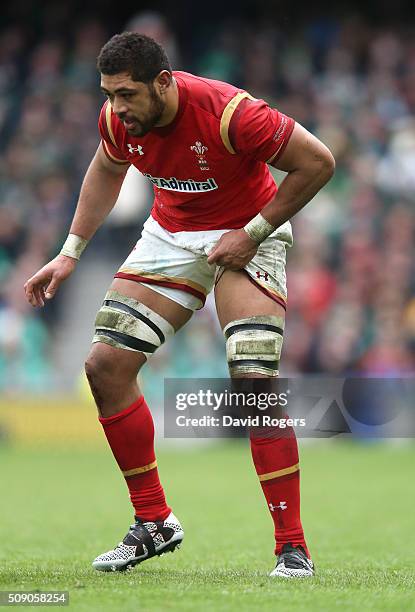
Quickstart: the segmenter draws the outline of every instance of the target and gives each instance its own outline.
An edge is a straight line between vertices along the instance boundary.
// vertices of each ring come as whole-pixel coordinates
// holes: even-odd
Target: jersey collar
[[[188,93],[186,85],[184,81],[177,75],[173,77],[178,89],[179,100],[178,109],[176,114],[172,122],[165,126],[161,127],[154,127],[151,131],[162,136],[170,134],[177,126],[180,121],[185,109],[186,103],[187,103]]]

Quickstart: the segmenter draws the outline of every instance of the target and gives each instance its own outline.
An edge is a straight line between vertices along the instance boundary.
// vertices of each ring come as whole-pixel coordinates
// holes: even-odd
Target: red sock
[[[275,526],[276,554],[280,554],[284,544],[290,542],[293,546],[302,545],[309,557],[300,518],[299,457],[295,433],[292,427],[287,427],[286,429],[272,428],[258,430],[252,429],[250,435],[252,458]]]
[[[125,478],[130,494],[131,501],[134,507],[136,516],[143,520],[164,520],[172,510],[166,504],[164,492],[159,479],[154,449],[154,423],[149,409],[142,395],[138,400],[122,411],[112,416],[99,418],[115,458]]]

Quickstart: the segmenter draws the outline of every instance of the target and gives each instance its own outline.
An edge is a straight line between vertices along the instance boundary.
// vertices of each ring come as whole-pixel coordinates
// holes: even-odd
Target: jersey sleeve
[[[276,161],[282,154],[289,140],[296,122],[290,117],[272,108],[263,100],[253,99],[249,96],[245,96],[235,109],[229,123],[229,139],[235,152],[248,155],[259,161],[270,163]]]
[[[106,101],[101,110],[98,122],[98,126],[101,137],[103,149],[108,159],[114,163],[123,164],[129,163],[118,146],[117,145],[116,139],[113,128],[111,108],[109,101]]]

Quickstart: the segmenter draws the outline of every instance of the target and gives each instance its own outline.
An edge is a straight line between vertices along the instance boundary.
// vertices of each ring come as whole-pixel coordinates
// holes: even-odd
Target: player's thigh
[[[148,286],[132,281],[119,278],[115,278],[111,285],[110,290],[115,291],[127,297],[130,297],[143,304],[168,321],[174,328],[176,332],[191,318],[193,311],[184,307],[171,299],[153,290]]]
[[[234,321],[256,316],[270,315],[285,318],[285,309],[278,303],[260,289],[249,277],[245,271],[237,271],[225,270],[215,288],[215,295],[216,305],[219,321],[222,328]]]
[[[101,378],[108,372],[112,379],[122,382],[135,378],[140,368],[147,360],[149,355],[139,350],[130,350],[127,344],[124,349],[117,343],[110,344],[111,338],[117,330],[111,330],[111,336],[103,334],[100,341],[96,335],[87,362],[87,372]],[[116,292],[110,297],[120,296],[121,301],[124,297],[133,300],[131,304],[141,304],[160,317],[171,327],[173,332],[181,328],[191,317],[193,312],[170,299],[154,291],[150,288],[133,281],[115,278],[110,287],[110,292]],[[164,342],[166,335],[159,331],[159,334]],[[121,326],[117,333],[126,333]],[[132,342],[140,339],[132,338]]]

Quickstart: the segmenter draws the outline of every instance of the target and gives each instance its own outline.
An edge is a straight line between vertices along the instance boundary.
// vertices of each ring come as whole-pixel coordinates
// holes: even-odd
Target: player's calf
[[[138,354],[124,353],[99,341],[92,346],[85,364],[85,371],[92,394],[101,416],[109,417],[121,411],[135,401],[139,395],[137,383],[137,375],[142,365],[145,361],[145,356]]]

